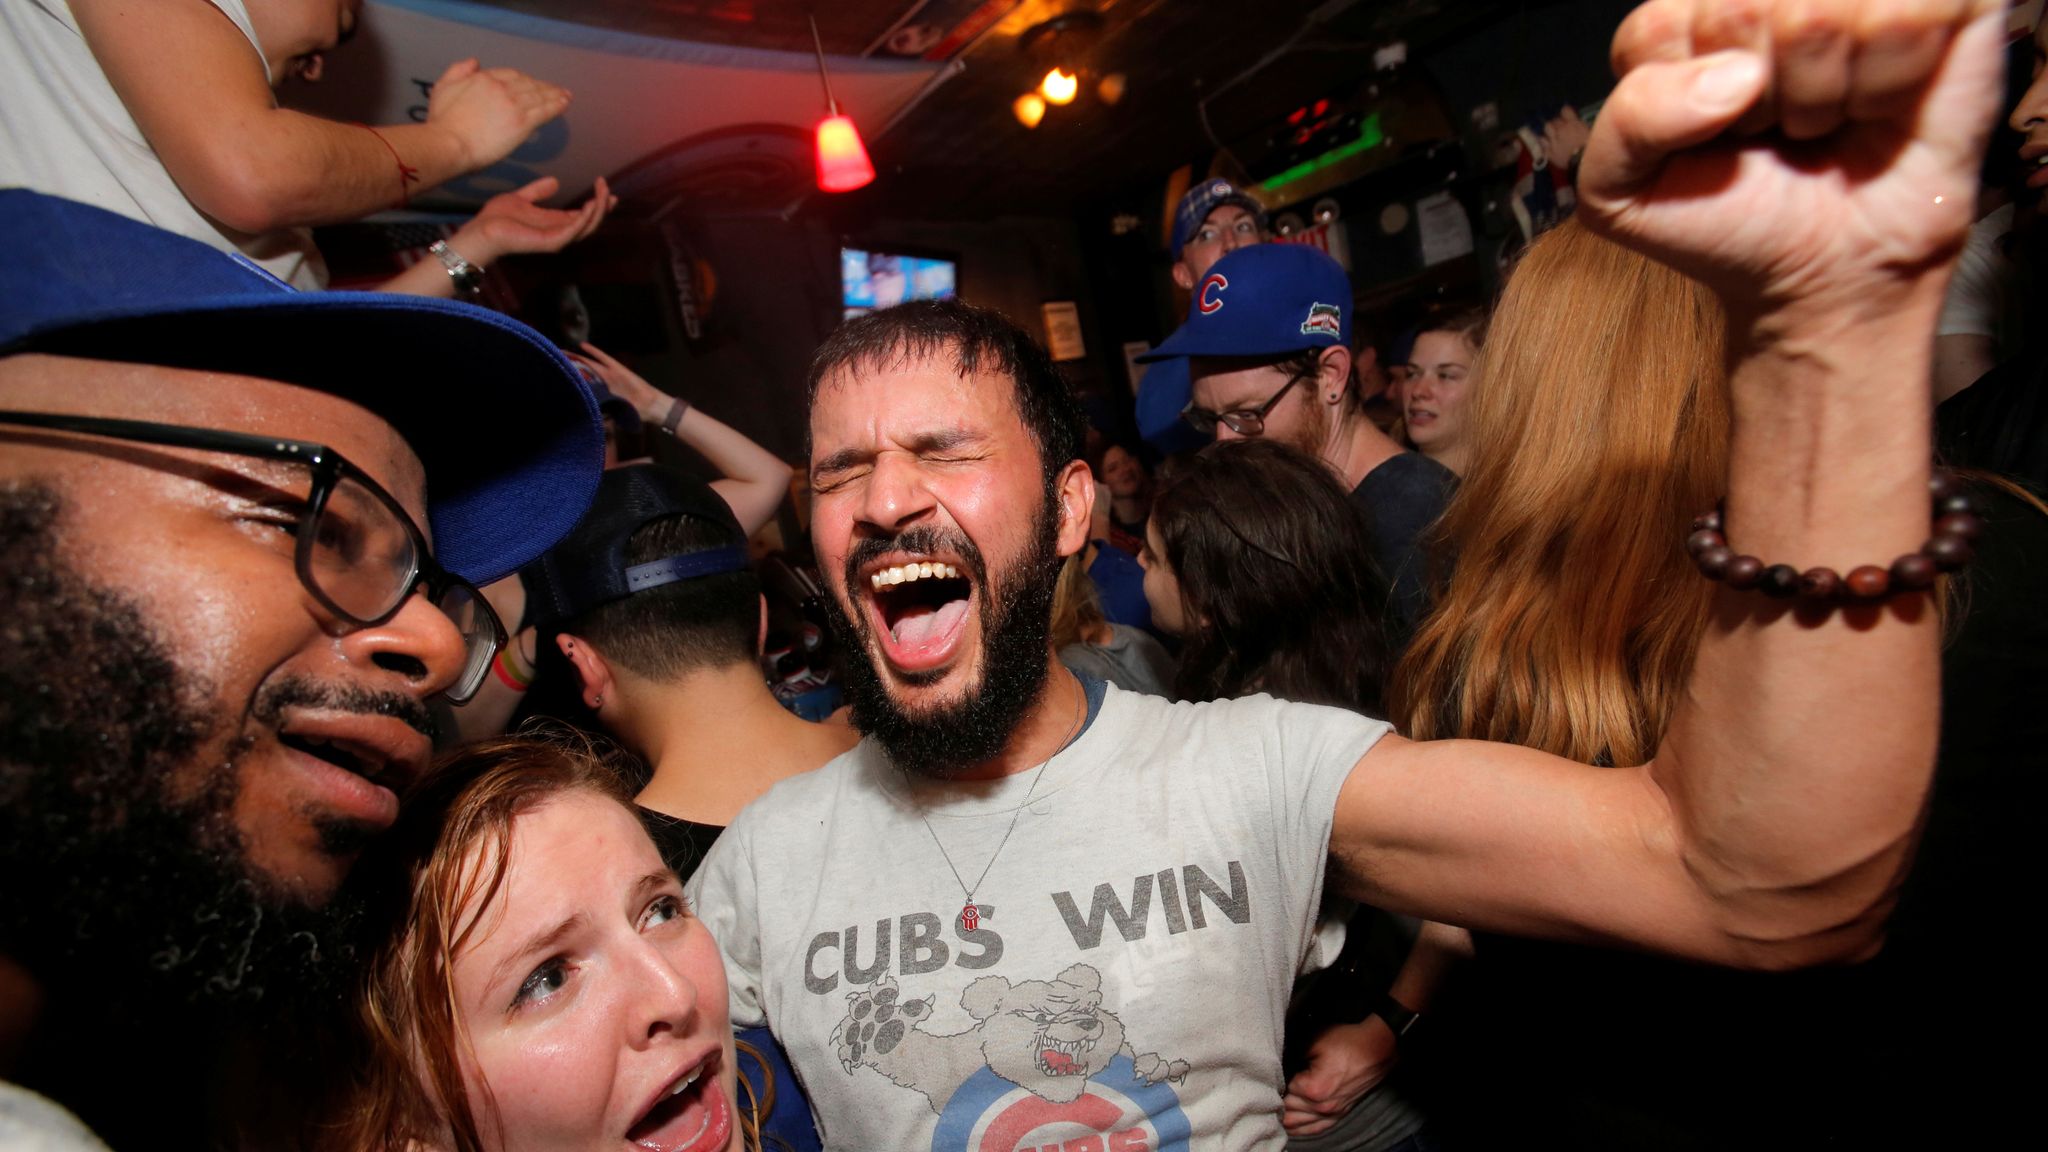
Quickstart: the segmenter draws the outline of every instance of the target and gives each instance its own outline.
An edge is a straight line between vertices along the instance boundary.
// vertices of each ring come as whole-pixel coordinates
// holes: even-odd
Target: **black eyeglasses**
[[[476,587],[441,568],[431,555],[423,533],[394,498],[361,469],[330,448],[317,443],[158,423],[0,410],[0,423],[288,462],[306,466],[309,485],[305,492],[291,491],[296,571],[303,585],[323,607],[354,627],[372,627],[392,618],[422,583],[431,602],[454,623],[465,643],[465,663],[460,675],[444,694],[457,705],[472,698],[507,637],[501,622]]]
[[[1264,404],[1255,409],[1240,409],[1220,413],[1197,407],[1191,402],[1181,413],[1183,419],[1203,437],[1213,437],[1219,422],[1241,436],[1254,437],[1263,434],[1265,418],[1291,389],[1310,377],[1300,375],[1290,377]]]

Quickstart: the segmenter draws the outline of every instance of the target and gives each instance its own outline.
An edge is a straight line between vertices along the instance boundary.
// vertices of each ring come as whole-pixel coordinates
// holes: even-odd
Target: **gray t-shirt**
[[[1128,691],[1171,698],[1176,663],[1157,639],[1137,628],[1110,623],[1111,639],[1107,644],[1099,645],[1079,642],[1062,647],[1058,653],[1060,661],[1077,675],[1105,681]]]
[[[1180,705],[1108,687],[1094,718],[1030,791],[1034,772],[977,783],[907,779],[869,740],[817,771],[782,782],[730,825],[689,886],[725,954],[735,1026],[770,1025],[786,1045],[830,1149],[985,1152],[1051,1145],[1113,1149],[1281,1149],[1282,1026],[1294,977],[1318,956],[1317,926],[1335,799],[1352,767],[1389,727],[1345,711],[1258,697]],[[972,918],[954,873],[977,882]]]

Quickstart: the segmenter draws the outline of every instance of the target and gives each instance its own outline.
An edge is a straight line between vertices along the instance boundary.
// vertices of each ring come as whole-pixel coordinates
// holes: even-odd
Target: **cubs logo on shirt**
[[[961,1003],[975,1024],[954,1034],[927,1030],[934,998],[907,999],[888,975],[848,996],[848,1014],[833,1031],[832,1044],[846,1073],[872,1068],[898,1087],[920,1093],[938,1117],[930,1147],[937,1152],[1187,1152],[1192,1128],[1174,1088],[1191,1071],[1187,1062],[1137,1050],[1128,1039],[1121,1018],[1103,1003],[1100,973],[1090,965],[1073,964],[1051,979],[1013,981],[1000,975],[983,976],[963,991]]]

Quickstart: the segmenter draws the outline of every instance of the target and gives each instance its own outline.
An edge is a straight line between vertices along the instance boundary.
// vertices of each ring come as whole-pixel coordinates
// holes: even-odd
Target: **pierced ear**
[[[557,636],[557,644],[577,676],[579,692],[586,704],[596,708],[592,701],[613,693],[614,678],[607,663],[600,653],[585,640],[565,633]]]
[[[1327,403],[1333,405],[1340,404],[1351,387],[1352,379],[1352,358],[1348,349],[1341,345],[1332,345],[1323,352],[1319,360],[1318,385]]]
[[[1194,287],[1194,278],[1192,272],[1183,261],[1176,260],[1171,267],[1171,275],[1176,285],[1184,291],[1192,291]]]

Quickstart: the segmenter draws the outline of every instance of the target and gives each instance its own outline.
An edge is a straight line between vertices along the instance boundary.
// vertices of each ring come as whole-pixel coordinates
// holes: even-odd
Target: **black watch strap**
[[[1393,1032],[1397,1038],[1403,1038],[1414,1028],[1421,1018],[1421,1014],[1403,1005],[1389,993],[1383,993],[1374,1009],[1372,1014],[1379,1016]]]

